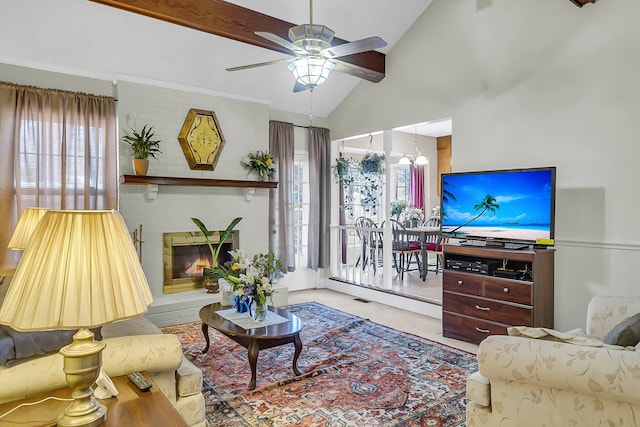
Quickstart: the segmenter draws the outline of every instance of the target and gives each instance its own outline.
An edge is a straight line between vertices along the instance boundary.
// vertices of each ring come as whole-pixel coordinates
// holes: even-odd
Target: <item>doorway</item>
[[[338,224],[336,257],[338,268],[333,268],[332,277],[349,285],[366,286],[408,297],[441,303],[441,275],[436,270],[436,261],[431,253],[426,261],[430,267],[424,282],[420,277],[420,271],[411,268],[402,275],[394,269],[384,269],[384,258],[378,241],[375,252],[370,239],[362,238],[377,229],[357,227],[356,222],[363,217],[370,219],[381,232],[387,218],[405,222],[411,212],[421,211],[421,222],[439,214],[440,196],[440,175],[451,170],[451,146],[452,122],[450,118],[397,127],[388,132],[377,132],[334,141],[335,158],[349,158],[353,169],[358,169],[359,163],[368,152],[386,156],[383,182],[375,203],[363,204],[362,178],[357,171],[350,176],[348,184],[341,183],[336,177],[334,206],[338,206],[334,213],[333,223]],[[385,134],[391,135],[391,148],[385,149]]]

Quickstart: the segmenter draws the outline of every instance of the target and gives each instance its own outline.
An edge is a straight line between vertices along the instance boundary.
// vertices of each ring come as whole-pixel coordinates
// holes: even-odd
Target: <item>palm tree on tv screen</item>
[[[441,208],[442,210],[441,215],[442,219],[446,218],[447,214],[445,208],[447,204],[446,202],[451,201],[457,201],[456,196],[447,187],[456,187],[448,181],[444,180],[442,182],[442,198],[443,202]]]
[[[488,211],[495,214],[496,210],[500,207],[496,200],[494,196],[487,194],[480,203],[474,205],[474,210],[476,211],[480,210],[480,213],[463,224],[459,226],[452,230],[452,233],[463,227],[482,216],[486,212]]]

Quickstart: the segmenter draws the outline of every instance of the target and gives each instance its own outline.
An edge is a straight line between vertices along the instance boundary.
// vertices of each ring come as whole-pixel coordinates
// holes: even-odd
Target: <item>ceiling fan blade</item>
[[[378,49],[387,46],[387,44],[382,38],[375,36],[371,37],[330,47],[321,51],[320,54],[325,57],[331,58],[335,58],[339,57],[363,52]]]
[[[286,48],[297,54],[309,54],[306,50],[301,48],[293,43],[273,33],[256,31],[255,34],[281,46]]]
[[[253,68],[270,65],[284,63],[289,62],[294,58],[285,58],[283,59],[270,61],[259,63],[250,64],[246,65],[227,68],[226,71],[235,71]]]
[[[334,71],[337,71],[355,76],[356,77],[376,83],[380,82],[385,76],[385,74],[366,68],[355,65],[336,59],[337,60],[332,60],[336,65]]]
[[[294,87],[293,92],[296,93],[304,91],[309,89],[309,87],[296,81]]]

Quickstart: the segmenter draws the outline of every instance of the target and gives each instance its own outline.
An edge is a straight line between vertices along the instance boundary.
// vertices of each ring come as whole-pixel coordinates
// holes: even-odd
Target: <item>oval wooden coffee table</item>
[[[302,342],[299,336],[299,332],[304,326],[302,321],[295,315],[283,309],[276,307],[269,306],[269,310],[287,319],[287,322],[249,329],[245,329],[219,315],[216,311],[232,308],[218,303],[214,303],[203,307],[199,313],[202,324],[202,329],[206,342],[203,354],[208,352],[210,345],[210,339],[208,333],[209,325],[213,328],[248,349],[248,357],[251,370],[251,380],[248,387],[250,391],[256,388],[257,366],[258,354],[260,350],[274,347],[290,343],[294,344],[295,350],[292,365],[294,373],[298,376],[303,375],[296,365],[302,349]]]

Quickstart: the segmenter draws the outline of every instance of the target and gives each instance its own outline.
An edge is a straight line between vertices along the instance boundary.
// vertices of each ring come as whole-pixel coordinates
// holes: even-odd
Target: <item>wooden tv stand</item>
[[[511,250],[474,246],[444,245],[443,279],[443,336],[477,344],[490,335],[505,335],[509,326],[554,327],[554,249],[539,249]]]

